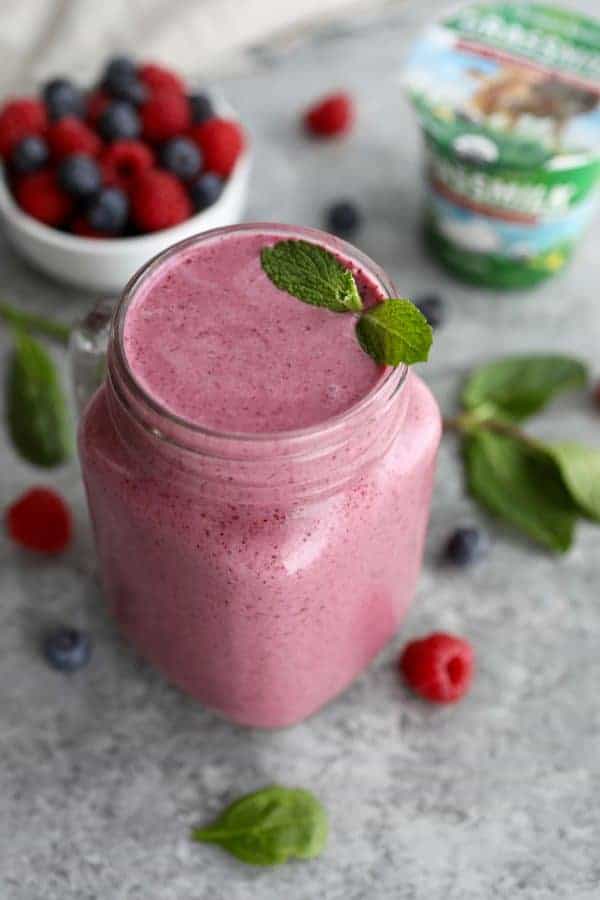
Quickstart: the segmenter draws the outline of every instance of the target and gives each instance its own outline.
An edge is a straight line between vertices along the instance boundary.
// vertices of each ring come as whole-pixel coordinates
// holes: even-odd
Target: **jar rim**
[[[346,241],[318,229],[268,222],[253,222],[213,229],[189,237],[172,245],[152,258],[130,278],[123,291],[114,312],[111,324],[109,342],[108,376],[116,389],[115,374],[125,388],[126,395],[182,434],[238,445],[258,445],[270,443],[300,443],[315,437],[333,436],[356,416],[367,414],[380,397],[386,396],[390,399],[401,389],[407,377],[408,367],[403,364],[397,367],[389,367],[366,394],[345,410],[319,422],[302,428],[264,432],[247,432],[225,431],[200,425],[174,413],[153,397],[138,381],[128,361],[124,348],[124,327],[129,306],[138,290],[168,259],[189,248],[222,235],[236,232],[281,234],[285,238],[300,235],[321,245],[326,244],[359,264],[370,276],[374,277],[387,298],[397,296],[393,283],[384,271],[364,253]],[[172,433],[166,434],[152,426],[152,433],[172,443],[191,449],[187,444],[175,439]],[[123,401],[122,391],[117,391]]]

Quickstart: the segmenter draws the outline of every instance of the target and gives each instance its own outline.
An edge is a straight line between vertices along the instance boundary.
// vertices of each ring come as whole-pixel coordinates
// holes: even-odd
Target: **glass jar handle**
[[[110,326],[113,312],[117,302],[116,298],[101,298],[84,319],[75,325],[71,333],[69,350],[71,373],[78,415],[81,416],[89,400],[102,383],[106,370],[106,356]]]

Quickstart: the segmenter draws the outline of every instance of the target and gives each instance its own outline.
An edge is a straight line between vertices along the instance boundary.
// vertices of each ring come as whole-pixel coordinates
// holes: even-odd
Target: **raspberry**
[[[190,217],[192,213],[192,204],[181,182],[174,176],[169,173],[155,169],[151,169],[145,172],[135,180],[130,194],[132,218],[139,229],[144,232],[156,231],[176,225]]]
[[[231,173],[239,156],[244,148],[245,142],[244,133],[240,126],[237,122],[218,118],[211,118],[191,128],[190,135],[202,152],[204,163],[204,171],[209,171],[227,178]]]
[[[151,99],[142,106],[140,111],[143,135],[145,139],[151,142],[161,142],[185,132],[189,127],[191,120],[191,115],[187,99],[184,95],[170,90],[163,89],[155,91]]]
[[[105,185],[120,187],[127,190],[135,179],[145,171],[151,168],[154,162],[154,155],[151,149],[140,141],[128,140],[119,140],[109,145],[102,155],[100,160]]]
[[[56,159],[61,159],[71,154],[82,153],[93,156],[99,155],[102,145],[101,140],[86,124],[76,117],[70,116],[61,119],[51,125],[48,131],[48,141],[53,154]]]
[[[315,135],[324,137],[339,136],[349,131],[355,119],[355,112],[353,100],[347,93],[337,93],[325,97],[308,109],[304,116],[304,124],[308,131]]]
[[[90,94],[87,100],[87,118],[90,124],[96,125],[100,117],[107,107],[112,102],[112,98],[103,90],[96,90]]]
[[[10,101],[4,105],[0,114],[0,155],[6,159],[15,147],[24,137],[43,134],[47,125],[47,114],[43,102],[34,99],[23,98]]]
[[[138,79],[153,91],[168,90],[179,94],[184,95],[186,91],[185,85],[182,79],[175,73],[165,67],[150,63],[141,66],[138,71]]]
[[[74,235],[89,238],[103,238],[109,236],[105,233],[97,230],[91,227],[84,216],[78,216],[71,224],[70,229]]]
[[[473,650],[467,641],[458,637],[442,633],[434,633],[425,638],[410,642],[404,649],[399,662],[400,669],[412,690],[429,701],[439,703],[450,703],[459,700],[469,689],[473,675],[474,657]]]
[[[71,514],[63,498],[52,490],[44,487],[35,487],[26,492],[9,507],[6,514],[7,528],[12,539],[28,549],[42,553],[55,554],[64,550],[71,539],[72,525]]]
[[[34,218],[48,225],[59,226],[69,215],[72,208],[72,201],[68,194],[58,185],[55,174],[52,170],[46,169],[25,176],[17,182],[15,194],[18,203],[22,209]]]

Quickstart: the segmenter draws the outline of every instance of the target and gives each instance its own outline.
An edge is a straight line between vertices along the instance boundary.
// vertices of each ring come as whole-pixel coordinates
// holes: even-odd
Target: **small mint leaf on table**
[[[465,459],[468,487],[471,495],[498,517],[508,522],[537,542],[554,552],[565,553],[572,544],[578,511],[563,483],[560,470],[549,450],[534,450],[516,438],[482,429],[470,435],[465,443]]]
[[[600,450],[583,446],[572,442],[566,442],[549,447],[549,451],[556,462],[562,476],[563,481],[572,498],[583,514],[596,521],[600,522]]]
[[[531,355],[506,357],[478,368],[468,379],[463,391],[462,399],[465,409],[472,411],[484,406],[495,415],[519,422],[541,410],[560,392],[584,386],[588,377],[586,367],[577,359],[560,355]]]
[[[342,265],[333,254],[321,247],[303,240],[284,240],[261,250],[262,268],[274,284],[279,288],[304,302],[336,312],[356,312],[362,310],[362,301],[351,271]]]
[[[328,834],[328,822],[326,813],[322,805],[311,792],[300,789],[292,789],[274,785],[245,796],[231,804],[210,826],[192,829],[192,839],[198,842],[217,844],[243,862],[254,865],[271,866],[282,864],[291,858],[308,859],[318,856],[324,849]]]
[[[6,416],[11,438],[16,449],[24,459],[38,466],[51,467],[64,462],[70,454],[71,446],[70,426],[66,401],[62,391],[57,371],[51,358],[40,344],[24,332],[18,330],[15,335],[15,348],[9,363],[6,384]]]
[[[41,315],[25,312],[4,302],[0,302],[0,317],[10,326],[29,332],[38,333],[54,340],[66,346],[69,344],[71,330],[69,326]]]
[[[412,302],[406,299],[389,299],[376,304],[362,314],[356,326],[357,335],[362,348],[379,363],[392,366],[396,366],[402,363],[409,364],[427,361],[432,341],[432,330],[426,318]]]

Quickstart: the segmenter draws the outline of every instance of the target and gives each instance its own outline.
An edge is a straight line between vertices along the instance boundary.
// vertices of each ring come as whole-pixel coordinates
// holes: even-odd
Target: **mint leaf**
[[[469,411],[485,405],[489,407],[491,412],[516,421],[520,421],[539,411],[560,392],[584,386],[587,381],[587,368],[576,359],[559,355],[535,355],[506,357],[477,369],[469,378],[463,391],[462,402]]]
[[[425,317],[415,305],[406,299],[391,299],[380,302],[362,313],[356,327],[357,335],[362,348],[379,363],[396,366],[402,363],[410,364],[427,360],[432,341],[432,330]]]
[[[248,795],[230,805],[211,826],[193,829],[192,834],[193,841],[217,844],[242,861],[254,865],[273,866],[286,862],[289,858],[308,859],[318,856],[324,848],[327,840],[328,824],[326,812],[318,800],[309,791],[278,786],[271,786]]]
[[[562,481],[560,470],[550,455],[530,449],[520,440],[481,429],[466,440],[465,455],[468,486],[472,495],[493,513],[519,529],[531,538],[554,552],[565,552],[572,544],[577,511]]]
[[[590,448],[574,443],[562,443],[548,448],[560,470],[565,485],[573,500],[584,514],[596,521],[600,521],[600,450]]]
[[[58,322],[39,315],[24,312],[4,302],[0,302],[0,316],[7,324],[25,331],[41,334],[55,340],[64,345],[68,345],[71,331],[70,327]]]
[[[71,447],[70,431],[66,403],[54,364],[42,346],[23,332],[17,332],[15,338],[15,349],[9,364],[6,385],[6,413],[10,434],[15,447],[24,458],[35,465],[50,467],[60,464],[68,458]]]
[[[309,304],[326,308],[335,312],[361,311],[362,302],[352,273],[338,261],[334,255],[320,246],[301,240],[284,240],[270,247],[263,248],[261,252],[261,261],[263,269],[270,279],[278,288]]]

